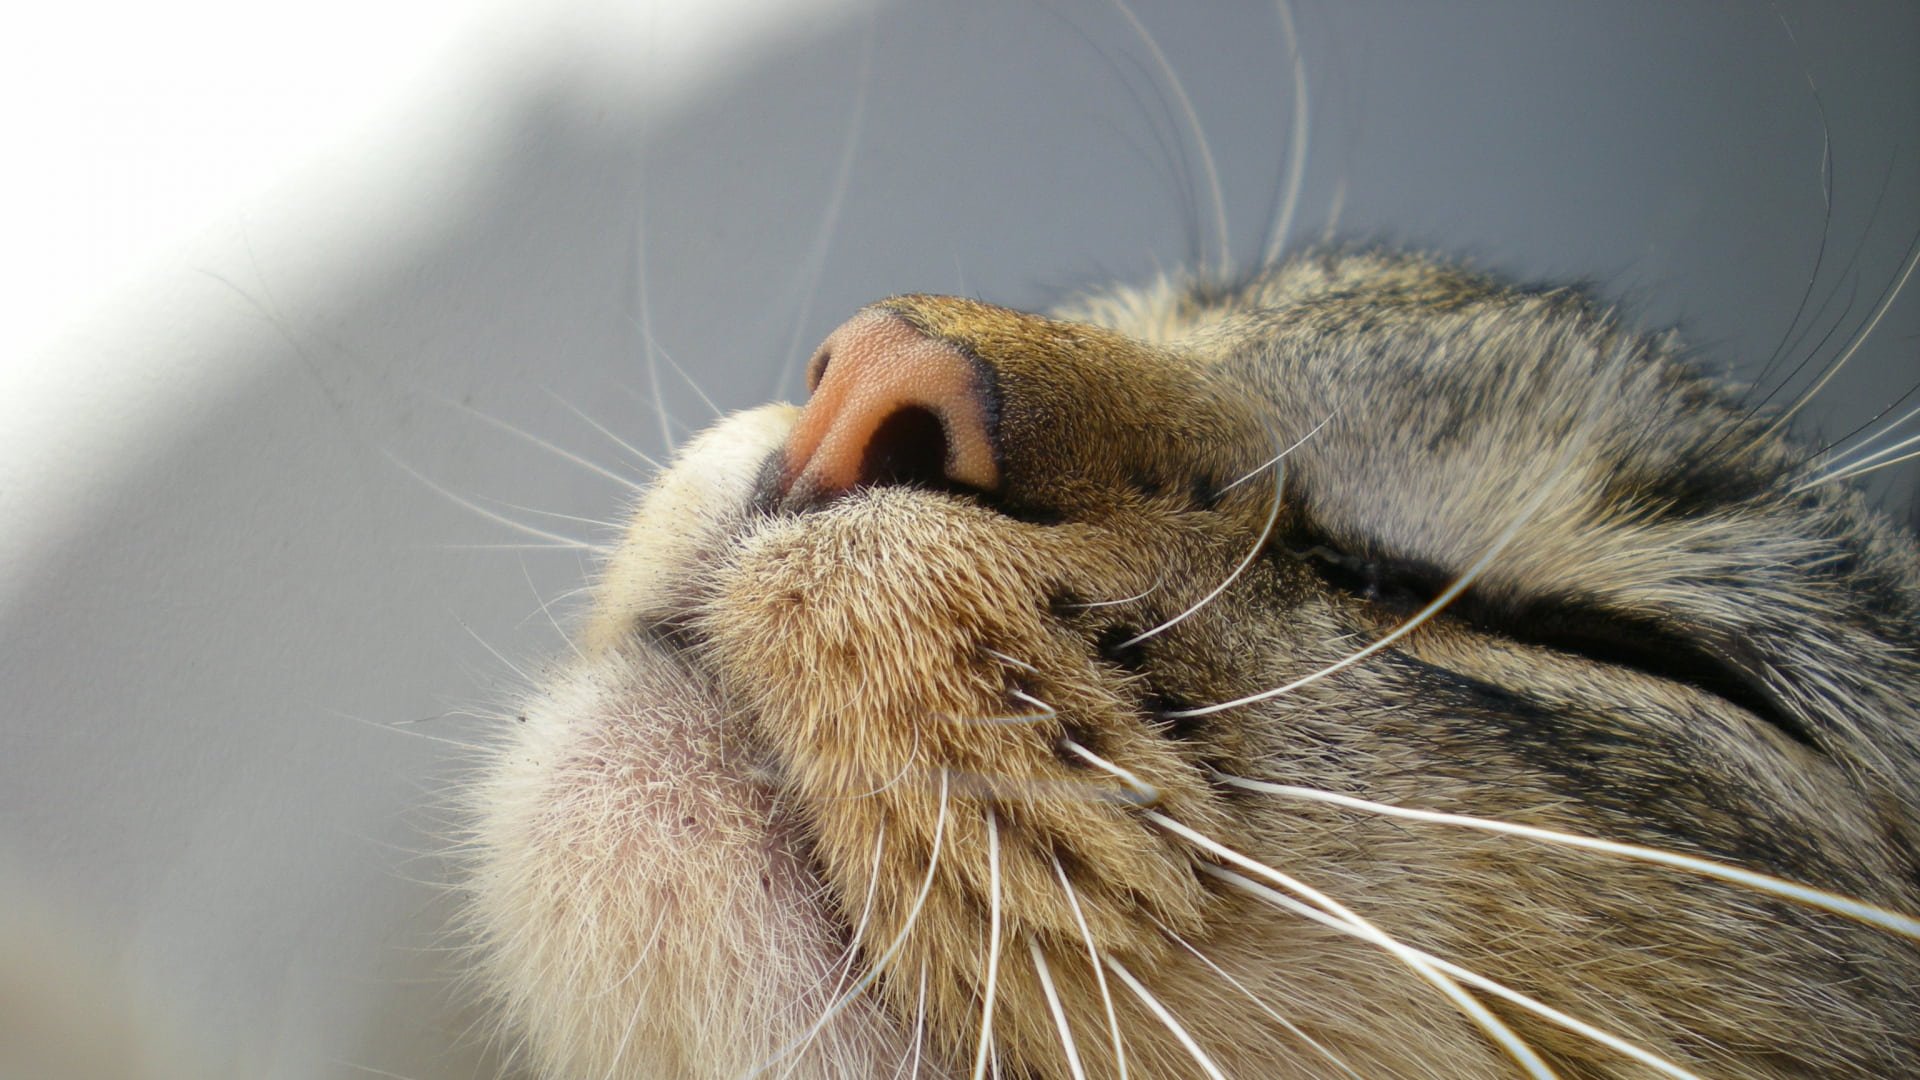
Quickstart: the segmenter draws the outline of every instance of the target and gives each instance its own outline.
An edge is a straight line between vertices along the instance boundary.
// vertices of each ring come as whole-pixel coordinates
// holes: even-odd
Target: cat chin
[[[524,1024],[533,1055],[557,1075],[741,1075],[806,1044],[792,1075],[871,1075],[911,1054],[909,1042],[863,995],[830,1013],[856,977],[846,971],[846,932],[804,856],[796,830],[701,679],[663,651],[641,645],[603,653],[553,682],[515,716],[516,742],[473,793],[481,852],[470,911],[493,991]]]
[[[746,504],[768,453],[785,440],[796,410],[773,405],[730,416],[691,442],[644,496],[629,534],[610,561],[586,641],[572,666],[549,679],[513,714],[508,746],[469,795],[477,853],[469,917],[493,994],[524,1026],[529,1051],[553,1075],[744,1075],[772,1062],[779,1075],[832,1077],[880,1074],[912,1056],[911,1039],[865,995],[849,994],[859,973],[847,963],[848,929],[807,860],[797,823],[765,781],[768,770],[738,736],[744,726],[716,698],[707,680],[658,640],[632,631],[670,614]]]

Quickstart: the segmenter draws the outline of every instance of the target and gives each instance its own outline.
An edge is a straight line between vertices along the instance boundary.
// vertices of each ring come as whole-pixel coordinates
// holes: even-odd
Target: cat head
[[[699,438],[644,497],[604,575],[576,665],[535,698],[480,795],[476,918],[499,992],[557,1072],[881,1074],[910,1059],[947,1074],[1100,1075],[1503,1075],[1538,1066],[1592,1076],[1645,1075],[1650,1063],[1727,1075],[1891,1074],[1920,1065],[1915,928],[1916,891],[1920,574],[1914,546],[1729,397],[1681,365],[1673,341],[1628,334],[1576,290],[1520,291],[1419,258],[1366,253],[1317,255],[1237,282],[1170,282],[1091,297],[1047,317],[946,297],[900,296],[862,310],[831,336],[809,365],[810,402],[740,413]]]

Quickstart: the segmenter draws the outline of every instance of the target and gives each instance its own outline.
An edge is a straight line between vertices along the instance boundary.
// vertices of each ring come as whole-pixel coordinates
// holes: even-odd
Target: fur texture
[[[541,1066],[553,1076],[920,1075],[1132,1076],[1515,1076],[1529,1059],[1565,1077],[1720,1076],[1920,1076],[1920,940],[1746,885],[1622,856],[1307,799],[1303,789],[1646,846],[1803,883],[1901,913],[1920,912],[1920,560],[1913,542],[1838,483],[1803,488],[1805,456],[1678,362],[1672,340],[1628,335],[1578,291],[1514,289],[1420,257],[1323,252],[1236,282],[1178,281],[1096,295],[1046,318],[951,298],[903,296],[878,305],[989,371],[1000,484],[990,493],[907,479],[797,506],[772,489],[793,408],[776,405],[722,421],[655,483],[604,576],[577,664],[531,701],[475,798],[479,849],[472,914],[490,981]],[[1638,1055],[1467,982],[1496,1022],[1475,1017],[1418,956],[1435,956],[1630,1044]]]

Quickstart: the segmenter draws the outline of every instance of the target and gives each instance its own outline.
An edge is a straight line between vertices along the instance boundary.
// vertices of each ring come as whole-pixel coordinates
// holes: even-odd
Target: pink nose
[[[896,314],[871,309],[858,314],[831,333],[809,365],[808,379],[811,395],[787,444],[786,489],[802,499],[829,497],[861,486],[881,484],[956,485],[992,492],[1000,483],[992,431],[991,394],[985,367],[957,347],[928,336]]]

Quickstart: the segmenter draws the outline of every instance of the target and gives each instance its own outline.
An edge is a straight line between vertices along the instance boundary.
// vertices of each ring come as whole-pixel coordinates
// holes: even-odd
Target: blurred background
[[[0,828],[0,964],[10,938],[50,946],[32,972],[96,972],[219,1073],[262,1077],[493,1076],[503,1065],[455,981],[452,792],[518,686],[563,648],[559,634],[599,543],[648,468],[613,437],[657,458],[723,410],[795,394],[811,347],[860,304],[897,291],[955,292],[1029,308],[1106,279],[1137,279],[1197,261],[1256,262],[1298,170],[1292,247],[1326,236],[1428,248],[1522,279],[1584,280],[1648,330],[1677,324],[1707,369],[1796,395],[1880,309],[1920,231],[1920,16],[1912,3],[1294,1],[1292,41],[1276,5],[1093,0],[689,0],[283,5],[191,0],[170,6],[45,6],[9,35],[0,108],[16,163],[0,181],[6,318],[0,336]],[[1798,419],[1809,438],[1845,437],[1920,382],[1920,300],[1910,290]],[[1866,478],[1887,505],[1908,515],[1920,472],[1908,464]]]

